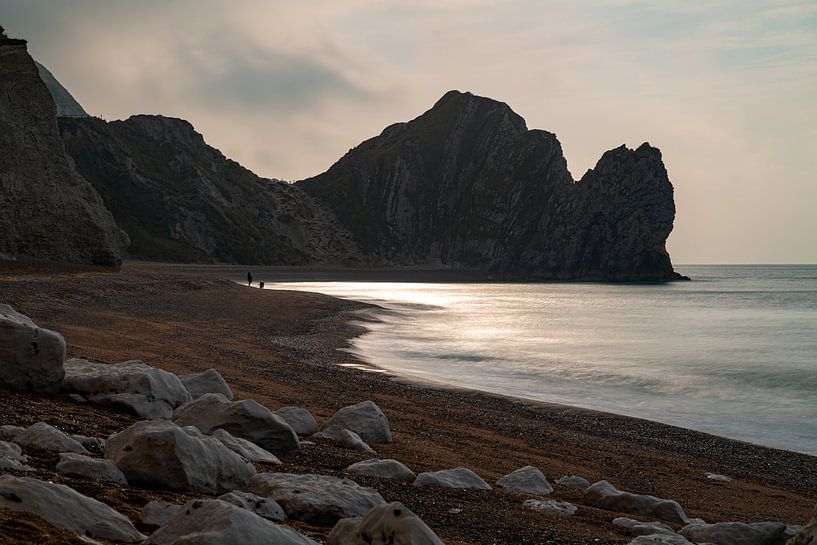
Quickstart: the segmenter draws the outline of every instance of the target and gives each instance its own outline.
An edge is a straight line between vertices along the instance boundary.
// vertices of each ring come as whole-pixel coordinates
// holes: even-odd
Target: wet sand
[[[620,489],[675,499],[684,506],[689,516],[715,520],[806,522],[817,497],[817,457],[756,446],[642,420],[464,390],[413,383],[387,374],[366,372],[345,364],[361,364],[341,350],[359,330],[347,324],[368,306],[311,293],[249,289],[224,278],[247,268],[126,263],[121,271],[0,263],[0,302],[8,303],[43,326],[63,333],[71,355],[109,362],[138,359],[180,374],[216,367],[240,397],[252,397],[273,409],[286,405],[306,406],[321,421],[342,406],[372,398],[389,417],[396,441],[387,445],[375,445],[380,457],[398,459],[418,472],[466,465],[489,482],[525,464],[539,466],[551,481],[574,472],[592,481],[607,479]],[[448,544],[627,543],[627,533],[610,522],[616,514],[583,506],[578,492],[555,485],[554,498],[578,504],[577,516],[558,518],[520,509],[526,495],[502,490],[470,491],[424,488],[355,476],[358,483],[375,486],[387,500],[400,500],[422,517]],[[103,436],[121,429],[137,418],[124,413],[71,401],[66,395],[40,396],[0,393],[0,424],[28,425],[41,419],[68,432]],[[140,506],[152,499],[182,501],[189,496],[135,487],[123,487],[54,474],[56,456],[34,452],[35,477],[63,482],[112,506],[137,521]],[[341,474],[343,467],[369,457],[321,443],[281,457],[284,463],[277,471]],[[71,543],[63,538],[47,538],[46,532],[59,532],[39,519],[0,510],[0,541],[7,543]],[[299,530],[321,540],[330,528],[294,523]],[[735,480],[721,484],[705,478],[706,472],[725,473]]]

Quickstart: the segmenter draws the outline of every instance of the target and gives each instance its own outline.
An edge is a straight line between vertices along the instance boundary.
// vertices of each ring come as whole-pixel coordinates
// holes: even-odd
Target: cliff
[[[53,75],[45,66],[35,61],[40,77],[48,89],[56,106],[57,116],[62,117],[88,117],[87,113],[77,101],[70,93]]]
[[[504,103],[451,90],[419,118],[387,127],[381,134],[355,147],[323,174],[297,183],[298,187],[328,205],[351,232],[364,254],[382,265],[445,265],[453,268],[476,269],[503,277],[543,279],[603,279],[628,281],[677,279],[664,244],[672,228],[675,213],[673,190],[658,150],[645,144],[633,151],[622,147],[605,153],[596,166],[577,182],[573,181],[555,134],[527,128],[525,122]]]
[[[7,258],[24,257],[109,266],[118,266],[121,260],[122,249],[127,246],[127,237],[119,230],[95,189],[77,172],[73,163],[66,153],[58,132],[54,102],[26,48],[26,41],[8,39],[0,34],[0,204],[0,256]]]
[[[96,118],[60,118],[62,139],[81,172],[97,189],[116,219],[131,238],[130,256],[156,260],[205,262],[214,261],[250,264],[297,265],[312,263],[352,263],[360,261],[361,257],[351,235],[327,208],[298,188],[284,182],[260,178],[208,145],[187,121],[160,116],[138,115],[123,121],[106,122]]]

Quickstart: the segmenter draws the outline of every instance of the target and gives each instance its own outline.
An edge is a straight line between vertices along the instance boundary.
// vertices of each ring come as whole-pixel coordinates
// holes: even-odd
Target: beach
[[[223,375],[238,398],[251,398],[273,409],[289,404],[307,408],[320,420],[328,418],[339,408],[370,398],[388,415],[395,442],[376,446],[380,458],[396,458],[418,472],[466,466],[490,482],[524,465],[539,466],[551,482],[564,475],[578,474],[593,482],[604,478],[623,490],[674,499],[683,505],[688,515],[711,521],[780,521],[799,525],[808,521],[817,488],[817,457],[766,448],[639,419],[411,381],[390,374],[362,370],[365,365],[343,350],[362,329],[349,323],[363,319],[368,305],[311,293],[249,289],[227,279],[245,267],[168,265],[126,261],[121,271],[15,263],[0,263],[0,300],[32,318],[41,326],[63,333],[70,355],[109,363],[138,359],[180,375],[213,367]],[[489,491],[423,488],[371,478],[354,478],[358,483],[376,487],[387,500],[399,500],[420,516],[447,544],[627,543],[627,532],[611,523],[612,513],[582,505],[580,492],[557,485],[551,497],[579,505],[577,517],[555,517],[521,509],[524,494],[498,489]],[[43,396],[3,392],[0,398],[1,424],[27,425],[43,420],[67,432],[104,436],[138,420],[135,416],[71,400],[67,395]],[[124,488],[52,472],[56,457],[42,452],[33,458],[39,477],[65,483],[108,504],[135,521],[142,505],[153,498],[177,502],[192,496],[134,487]],[[344,467],[369,456],[320,443],[280,457],[284,463],[276,471],[341,475]],[[71,539],[36,517],[0,511],[0,539],[5,543],[72,543]],[[302,532],[320,540],[331,528],[292,522]],[[707,480],[706,473],[726,474],[734,479],[726,484]]]

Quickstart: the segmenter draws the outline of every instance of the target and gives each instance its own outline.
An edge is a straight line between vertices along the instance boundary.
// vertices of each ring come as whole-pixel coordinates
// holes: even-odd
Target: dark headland
[[[248,289],[224,278],[238,264],[310,267],[306,271],[432,271],[506,279],[644,281],[677,280],[665,247],[675,216],[673,191],[657,148],[611,149],[578,182],[572,179],[554,134],[529,129],[504,103],[452,90],[417,120],[394,125],[353,149],[325,173],[294,184],[260,178],[209,146],[187,121],[147,115],[109,123],[93,117],[56,117],[68,96],[55,103],[23,41],[0,34],[0,362],[0,541],[9,544],[123,542],[241,544],[240,531],[275,534],[274,543],[349,545],[413,543],[477,545],[705,543],[725,527],[744,544],[783,545],[809,519],[817,486],[817,458],[756,446],[648,421],[468,391],[417,384],[369,368],[341,350],[360,331],[349,324],[368,306],[311,293]],[[408,481],[355,473],[348,466],[374,457],[397,460],[417,473],[464,467],[476,473],[454,472],[473,487],[417,486]],[[789,543],[805,545],[814,537],[815,521]],[[671,541],[642,541],[637,532],[671,535]],[[263,495],[214,498],[234,489]],[[499,486],[496,480],[527,465],[531,467]],[[198,530],[214,531],[216,538],[189,537]],[[136,262],[125,257],[174,263]]]

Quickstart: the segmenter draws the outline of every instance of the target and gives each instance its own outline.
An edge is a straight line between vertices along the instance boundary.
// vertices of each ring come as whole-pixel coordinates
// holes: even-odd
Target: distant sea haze
[[[595,409],[653,420],[777,448],[817,454],[817,265],[803,266],[681,266],[676,268],[694,281],[641,285],[605,283],[548,283],[534,284],[335,282],[267,283],[268,287],[314,291],[377,304],[384,308],[373,312],[380,322],[364,324],[369,332],[355,340],[351,351],[364,361],[403,375],[513,396]]]

